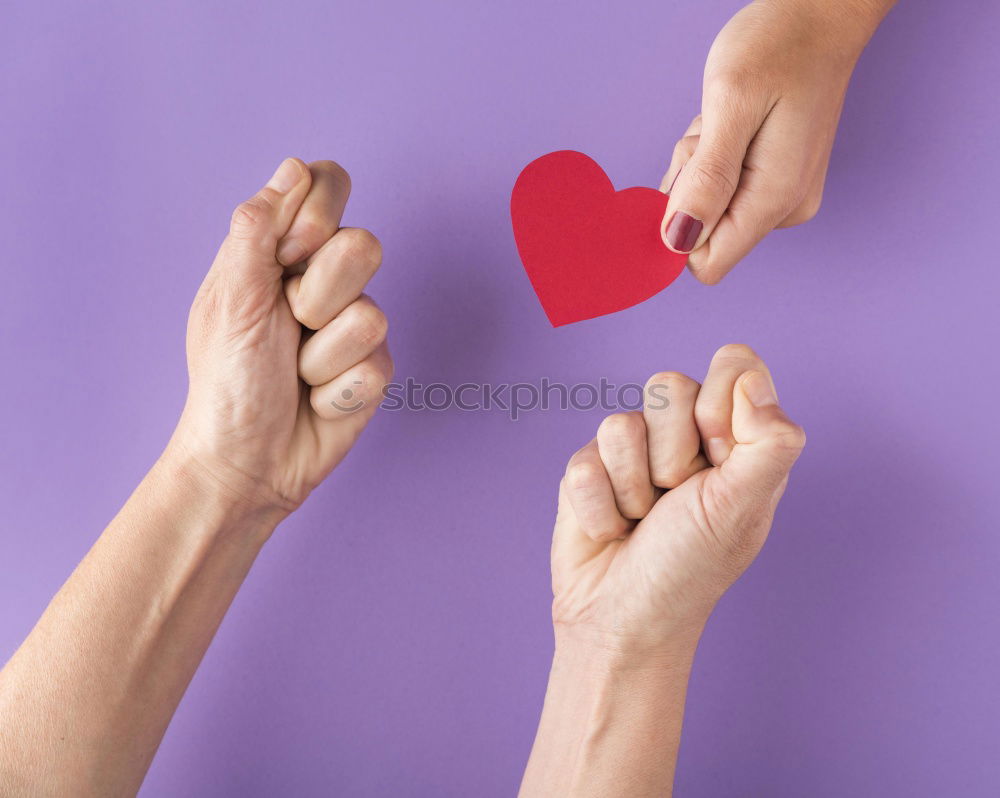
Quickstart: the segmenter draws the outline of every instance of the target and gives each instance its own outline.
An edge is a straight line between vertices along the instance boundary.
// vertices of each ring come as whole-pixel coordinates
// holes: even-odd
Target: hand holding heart
[[[512,192],[511,211],[517,248],[532,284],[553,327],[619,311],[648,299],[673,281],[686,263],[701,282],[716,284],[773,229],[804,223],[817,213],[845,92],[855,63],[891,3],[847,0],[841,3],[804,3],[785,0],[758,0],[738,12],[721,31],[708,56],[701,110],[678,143],[659,189],[670,197],[643,187],[617,192],[597,163],[579,152],[559,151],[535,160],[522,171]]]
[[[677,144],[660,188],[671,194],[661,225],[665,244],[678,253],[690,253],[688,264],[693,274],[704,283],[716,284],[773,229],[801,224],[819,211],[828,164],[846,90],[857,59],[892,2],[864,0],[832,2],[801,2],[797,0],[757,0],[739,11],[719,33],[709,53],[705,69],[701,110]]]

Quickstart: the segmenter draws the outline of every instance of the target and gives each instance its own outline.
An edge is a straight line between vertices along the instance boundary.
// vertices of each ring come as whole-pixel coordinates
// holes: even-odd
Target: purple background
[[[687,275],[638,309],[557,330],[549,328],[516,258],[507,209],[510,187],[524,163],[555,148],[577,148],[598,159],[618,186],[657,185],[676,138],[698,108],[702,65],[711,40],[738,4],[700,0],[416,4],[404,2],[26,3],[5,6],[0,32],[0,240],[3,244],[0,535],[0,656],[8,656],[164,445],[186,392],[183,340],[186,310],[238,201],[254,191],[284,155],[336,158],[352,172],[355,188],[345,221],[373,229],[384,242],[385,263],[371,290],[390,315],[398,375],[425,381],[641,381],[656,369],[677,369],[701,377],[714,348],[731,341],[749,342],[769,361],[788,409],[807,429],[810,439],[763,555],[721,604],[704,637],[693,676],[678,776],[679,796],[987,796],[1000,786],[1000,690],[997,311],[999,6],[989,0],[962,4],[907,0],[890,16],[859,65],[847,102],[820,217],[804,227],[771,235],[720,287],[703,287]],[[512,422],[502,413],[382,413],[340,470],[271,540],[237,600],[174,719],[142,792],[147,796],[502,796],[514,793],[535,729],[551,650],[547,557],[556,483],[568,455],[592,435],[601,413],[548,411]]]

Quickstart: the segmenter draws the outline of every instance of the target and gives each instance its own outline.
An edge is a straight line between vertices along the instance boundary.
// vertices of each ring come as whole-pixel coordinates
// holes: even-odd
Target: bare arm
[[[540,723],[521,789],[522,796],[626,796],[638,798],[667,796],[673,782],[688,680],[697,640],[677,639],[672,658],[648,662],[628,662],[626,657],[577,641],[564,639],[557,642]]]
[[[553,796],[628,798],[670,795],[680,738],[687,684],[698,640],[715,604],[763,546],[791,468],[804,445],[804,434],[780,409],[768,369],[749,347],[730,345],[717,351],[703,384],[671,371],[653,376],[648,384],[644,411],[611,415],[601,425],[594,440],[571,457],[561,484],[552,548],[553,615],[556,649],[540,725],[521,788],[522,798]]]
[[[297,507],[349,450],[374,411],[392,368],[385,342],[385,317],[361,291],[381,260],[377,241],[365,231],[338,228],[350,186],[347,176],[335,163],[287,160],[263,190],[236,209],[230,231],[195,300],[188,327],[189,396],[179,425],[164,453],[53,600],[32,632],[0,673],[0,794],[118,796],[136,793],[176,707],[254,559],[280,520]],[[351,410],[334,403],[348,388],[352,391]],[[317,331],[305,341],[304,327]]]
[[[193,465],[170,457],[157,463],[56,596],[32,632],[0,674],[0,782],[3,794],[126,795],[137,791],[175,709],[254,558],[280,518],[280,512],[245,506]]]

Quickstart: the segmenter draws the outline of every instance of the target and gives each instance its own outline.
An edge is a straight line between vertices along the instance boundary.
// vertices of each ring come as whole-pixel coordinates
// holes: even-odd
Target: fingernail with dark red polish
[[[685,213],[679,211],[674,213],[665,231],[665,237],[668,244],[673,250],[686,254],[692,250],[703,228],[703,222]]]

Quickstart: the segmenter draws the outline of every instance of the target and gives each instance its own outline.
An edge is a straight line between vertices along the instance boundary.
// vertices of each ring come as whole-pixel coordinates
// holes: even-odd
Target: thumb
[[[222,248],[228,257],[220,258],[226,268],[241,270],[249,275],[263,270],[281,272],[276,256],[277,243],[288,231],[311,186],[311,172],[304,162],[296,158],[288,158],[283,161],[266,185],[252,197],[239,204],[232,215],[229,234]]]
[[[608,542],[595,540],[582,529],[568,496],[567,481],[568,477],[564,475],[559,485],[558,504],[551,548],[551,563],[553,591],[556,595],[562,592],[576,570],[592,559],[608,546]]]
[[[667,247],[677,253],[686,254],[700,247],[709,237],[726,210],[739,184],[746,151],[766,115],[766,110],[735,98],[736,89],[707,89],[703,103],[702,128],[694,153],[681,169],[672,187],[661,227],[663,240]]]
[[[734,483],[734,488],[740,495],[771,496],[781,489],[792,467],[805,445],[805,434],[802,428],[790,420],[778,404],[778,400],[771,380],[762,371],[752,370],[742,374],[734,385],[732,428],[736,446],[721,468],[723,476]]]

